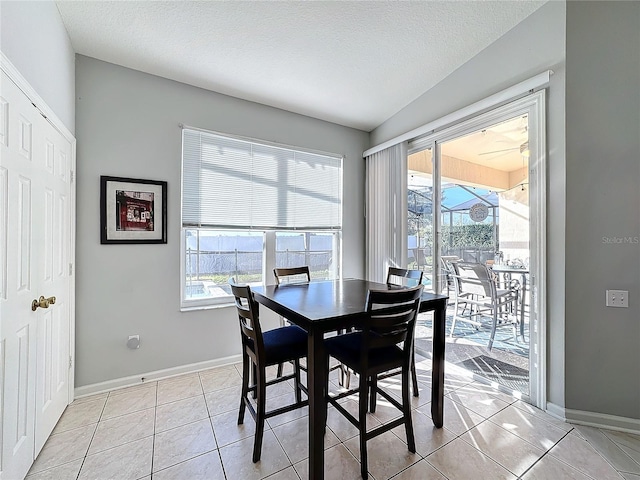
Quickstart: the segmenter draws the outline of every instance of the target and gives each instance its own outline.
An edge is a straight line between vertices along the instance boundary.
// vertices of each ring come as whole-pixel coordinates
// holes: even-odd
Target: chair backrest
[[[276,284],[279,285],[286,283],[299,283],[310,282],[311,280],[309,266],[299,266],[301,267],[281,268],[274,268],[273,272],[276,280]]]
[[[441,270],[441,278],[446,279],[447,285],[452,286],[456,285],[455,278],[458,274],[457,263],[459,259],[457,256],[440,256]]]
[[[368,357],[366,351],[374,349],[392,346],[401,344],[408,362],[412,351],[411,346],[413,339],[413,333],[419,308],[420,300],[423,290],[423,284],[404,289],[380,290],[369,290],[366,302],[366,310],[368,317],[362,328],[364,340],[361,361]]]
[[[243,346],[243,349],[249,348],[258,358],[263,358],[264,354],[264,344],[259,317],[259,308],[258,304],[254,299],[252,291],[248,285],[241,285],[236,283],[235,278],[231,277],[228,281],[233,295],[235,299],[235,303],[238,315]]]
[[[422,283],[423,271],[419,270],[413,270],[391,267],[389,267],[386,281],[387,285],[392,285],[406,287],[414,287]]]
[[[489,270],[485,265],[479,263],[463,262],[456,262],[457,275],[455,275],[458,285],[459,292],[464,293],[484,296],[494,298],[496,289],[495,283]]]

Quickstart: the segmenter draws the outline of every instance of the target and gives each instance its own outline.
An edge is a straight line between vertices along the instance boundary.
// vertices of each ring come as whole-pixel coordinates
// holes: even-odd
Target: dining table
[[[326,418],[325,379],[327,373],[324,340],[325,333],[360,326],[367,318],[365,307],[368,291],[398,288],[382,283],[378,283],[360,279],[340,279],[323,281],[252,287],[255,300],[269,309],[284,317],[290,322],[304,329],[308,335],[307,374],[307,383],[309,406],[309,479],[320,480],[324,479],[324,439]],[[445,341],[445,321],[448,296],[423,291],[420,306],[420,312],[433,311],[432,393],[431,404],[431,414],[434,425],[438,428],[443,426]]]

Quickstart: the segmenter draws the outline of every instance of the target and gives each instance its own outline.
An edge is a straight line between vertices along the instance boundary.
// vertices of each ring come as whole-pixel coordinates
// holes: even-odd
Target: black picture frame
[[[163,181],[107,176],[100,176],[100,234],[101,244],[167,244],[167,182]]]

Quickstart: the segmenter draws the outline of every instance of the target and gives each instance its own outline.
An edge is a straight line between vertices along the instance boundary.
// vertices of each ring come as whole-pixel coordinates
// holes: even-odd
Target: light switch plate
[[[620,290],[606,290],[606,306],[613,307],[628,308],[628,291]]]

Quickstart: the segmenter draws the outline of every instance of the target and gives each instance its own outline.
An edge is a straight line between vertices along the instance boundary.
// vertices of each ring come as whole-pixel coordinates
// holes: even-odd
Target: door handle
[[[39,300],[33,299],[31,307],[32,311],[36,311],[37,307],[44,308],[48,308],[49,306],[50,305],[55,304],[56,300],[56,296],[53,296],[46,298],[44,296],[40,296]]]

